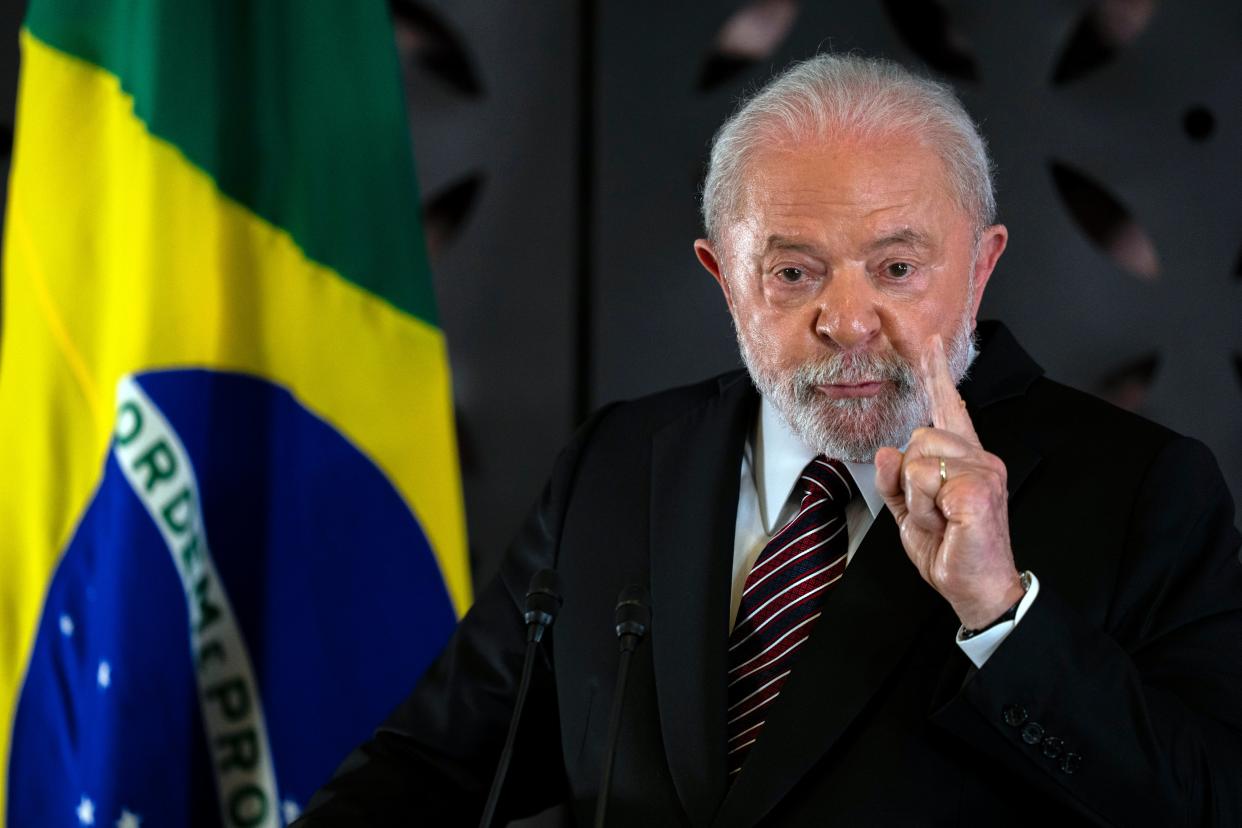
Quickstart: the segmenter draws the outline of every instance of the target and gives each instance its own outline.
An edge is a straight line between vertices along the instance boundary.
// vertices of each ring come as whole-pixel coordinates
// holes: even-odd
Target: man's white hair
[[[740,207],[748,162],[755,152],[766,147],[795,144],[809,139],[827,140],[839,134],[864,139],[913,135],[942,159],[950,187],[957,202],[976,223],[976,233],[994,222],[996,210],[992,166],[983,137],[950,87],[914,74],[895,62],[853,55],[821,54],[796,64],[776,77],[748,99],[721,126],[714,137],[702,197],[702,211],[707,237],[714,243],[721,242],[721,235]]]

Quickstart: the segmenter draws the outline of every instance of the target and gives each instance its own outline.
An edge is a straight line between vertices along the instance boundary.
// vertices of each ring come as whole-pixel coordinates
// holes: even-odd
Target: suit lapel
[[[651,494],[651,581],[653,616],[651,639],[660,719],[669,767],[680,798],[693,824],[706,824],[724,796],[725,660],[731,573],[742,451],[756,414],[758,398],[743,373],[723,378],[719,395],[659,431],[653,439]]]
[[[1023,397],[1034,381],[1042,375],[1042,369],[1021,347],[1006,328],[998,322],[981,322],[978,330],[982,344],[981,353],[971,369],[969,378],[961,385],[960,390],[983,447],[1000,458],[1006,465],[1009,495],[1011,499],[1038,463],[1041,454],[1028,441],[1030,435],[1038,431],[1016,417],[1004,403]]]

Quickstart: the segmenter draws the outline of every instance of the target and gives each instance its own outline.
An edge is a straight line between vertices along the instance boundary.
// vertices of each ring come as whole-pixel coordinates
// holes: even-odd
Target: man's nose
[[[880,318],[877,306],[877,296],[864,268],[858,267],[837,269],[827,281],[819,297],[819,308],[815,329],[817,334],[833,341],[837,347],[846,350],[865,345],[880,332]]]

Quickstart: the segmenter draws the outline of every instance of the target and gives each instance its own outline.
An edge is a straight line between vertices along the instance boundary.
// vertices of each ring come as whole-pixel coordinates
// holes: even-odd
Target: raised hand
[[[898,524],[904,549],[924,579],[950,603],[965,628],[978,629],[988,625],[1024,595],[1013,559],[1009,536],[1006,468],[1001,460],[982,447],[963,402],[954,385],[940,337],[934,334],[925,344],[919,369],[931,403],[932,427],[915,430],[904,453],[895,448],[882,448],[875,457],[877,487]]]

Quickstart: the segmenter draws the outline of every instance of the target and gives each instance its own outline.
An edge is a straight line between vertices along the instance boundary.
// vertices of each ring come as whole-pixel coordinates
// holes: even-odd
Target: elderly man
[[[501,810],[512,817],[565,801],[587,822],[596,798],[617,665],[611,610],[619,589],[632,583],[650,586],[654,616],[649,639],[633,660],[608,814],[618,825],[1239,825],[1242,821],[1242,581],[1230,498],[1212,458],[1201,445],[1048,380],[1002,326],[975,323],[979,303],[1008,238],[995,219],[989,159],[975,127],[950,91],[889,63],[825,54],[795,66],[742,105],[716,136],[703,201],[706,232],[694,249],[729,304],[747,371],[604,409],[587,424],[559,458],[548,487],[502,566],[421,686],[345,764],[313,804],[307,824],[470,824],[478,820],[514,701],[525,639],[520,607],[532,572],[555,566],[564,581],[565,606],[536,674]]]

